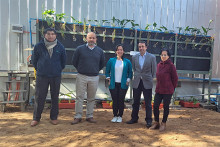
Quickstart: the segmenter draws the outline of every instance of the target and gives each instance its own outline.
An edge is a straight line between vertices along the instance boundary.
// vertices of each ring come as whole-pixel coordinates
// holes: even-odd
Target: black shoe
[[[139,122],[136,120],[137,121],[131,120],[126,122],[128,124],[133,124]]]
[[[150,128],[152,125],[152,123],[147,123],[146,126],[148,128]]]

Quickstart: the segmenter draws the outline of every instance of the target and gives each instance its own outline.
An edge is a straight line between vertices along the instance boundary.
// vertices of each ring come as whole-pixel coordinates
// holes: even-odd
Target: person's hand
[[[126,85],[129,86],[129,82],[126,82]]]
[[[108,80],[108,85],[110,85],[110,77]]]

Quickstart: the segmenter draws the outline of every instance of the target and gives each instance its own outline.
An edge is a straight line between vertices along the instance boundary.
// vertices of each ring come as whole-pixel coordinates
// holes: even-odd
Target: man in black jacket
[[[73,66],[77,69],[78,72],[76,80],[76,101],[75,112],[76,112],[74,121],[70,124],[76,124],[80,122],[82,118],[83,108],[83,102],[85,94],[87,93],[87,103],[86,120],[91,123],[95,123],[95,121],[93,118],[93,110],[95,102],[95,97],[98,86],[99,78],[99,72],[104,66],[104,53],[102,49],[100,47],[96,46],[96,41],[97,39],[95,33],[91,32],[87,34],[87,44],[82,45],[77,47],[77,48],[74,54],[72,61]]]
[[[59,111],[58,106],[58,100],[60,88],[61,78],[61,73],[62,71],[65,67],[66,58],[66,54],[64,46],[56,39],[56,32],[53,28],[49,28],[44,30],[44,39],[37,44],[35,45],[31,59],[34,67],[37,71],[36,86],[35,101],[33,117],[33,121],[31,122],[31,126],[35,126],[39,123],[44,106],[46,97],[48,92],[48,88],[50,84],[51,100],[51,108],[50,115],[51,123],[54,125],[58,124],[57,118],[58,116]]]

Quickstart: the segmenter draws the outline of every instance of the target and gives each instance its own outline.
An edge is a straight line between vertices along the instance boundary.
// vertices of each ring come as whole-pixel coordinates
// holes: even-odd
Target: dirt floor
[[[183,108],[179,109],[171,109],[167,125],[167,130],[160,134],[158,130],[148,130],[145,126],[144,118],[145,114],[144,110],[140,110],[139,117],[140,118],[138,123],[131,125],[124,123],[130,119],[131,110],[127,109],[125,110],[123,118],[123,123],[111,123],[112,115],[112,109],[95,109],[94,116],[98,123],[94,124],[86,122],[84,117],[82,123],[74,125],[69,125],[73,119],[74,111],[69,109],[64,109],[60,110],[59,121],[59,125],[51,125],[49,122],[49,109],[45,109],[40,124],[35,127],[30,127],[30,123],[32,119],[32,110],[28,110],[27,112],[20,112],[17,110],[12,110],[8,109],[8,111],[4,113],[0,112],[0,147],[25,146],[54,146],[79,147],[83,146],[88,147],[92,146],[97,147],[110,147],[114,146],[123,147],[130,147],[135,146],[139,147],[148,146],[196,146],[200,147],[209,146],[220,146],[220,113],[200,108],[190,109],[192,108]]]

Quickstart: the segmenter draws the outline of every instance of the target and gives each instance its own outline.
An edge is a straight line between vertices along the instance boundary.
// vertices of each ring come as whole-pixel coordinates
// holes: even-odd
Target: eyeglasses
[[[159,56],[164,57],[165,57],[169,55],[163,54]]]

